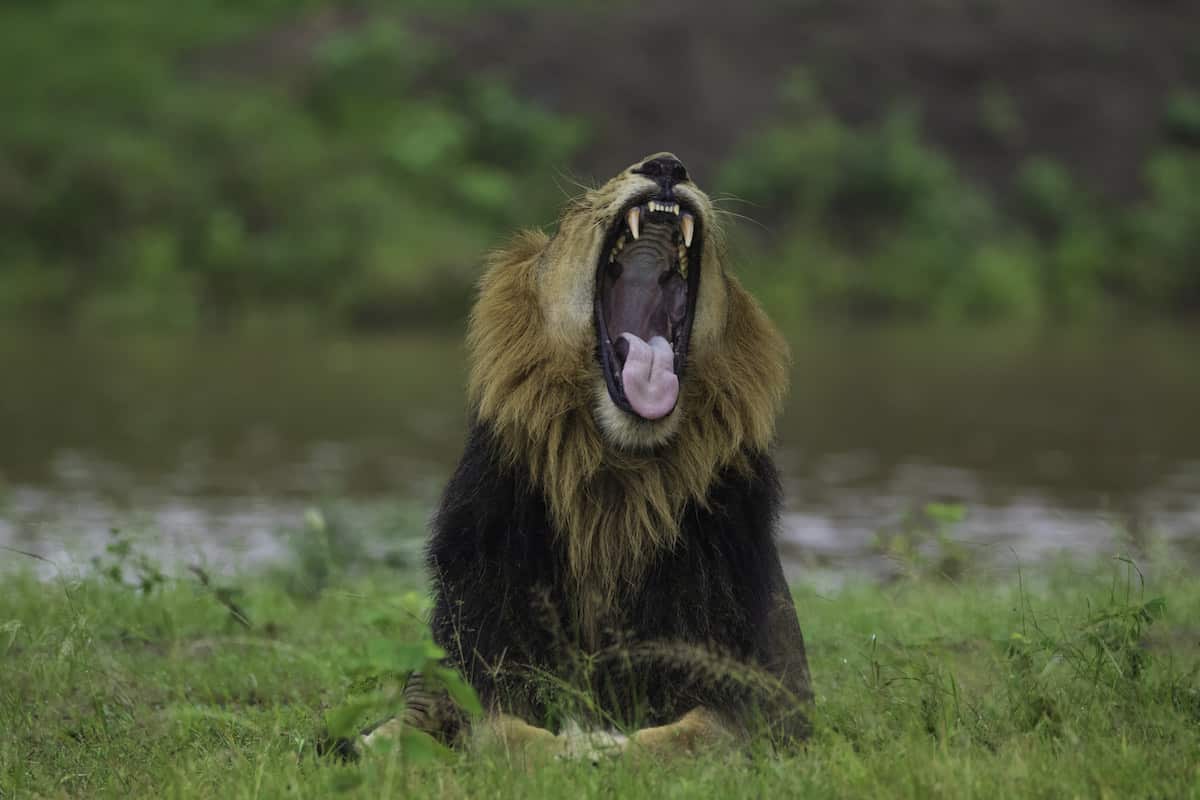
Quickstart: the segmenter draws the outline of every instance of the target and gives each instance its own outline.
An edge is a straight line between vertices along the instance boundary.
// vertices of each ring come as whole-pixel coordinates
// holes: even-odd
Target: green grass
[[[202,582],[190,573],[164,578],[121,547],[81,578],[40,580],[18,567],[0,581],[0,797],[56,796],[117,797],[541,796],[768,797],[776,796],[1049,797],[1200,796],[1200,583],[1169,566],[1150,568],[1144,583],[1130,561],[999,574],[960,583],[914,578],[883,586],[862,582],[824,593],[802,584],[794,588],[810,652],[817,699],[816,732],[805,751],[786,755],[728,755],[662,766],[628,760],[594,766],[559,762],[526,772],[484,757],[418,758],[419,752],[378,753],[353,766],[315,758],[314,739],[329,714],[372,692],[381,644],[420,641],[424,597],[412,573],[379,571],[355,575],[337,567],[315,582],[281,574]],[[133,586],[111,579],[115,563]]]

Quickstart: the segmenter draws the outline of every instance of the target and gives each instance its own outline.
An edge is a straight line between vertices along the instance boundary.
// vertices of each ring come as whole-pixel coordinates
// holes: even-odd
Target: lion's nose
[[[688,172],[682,162],[673,156],[663,156],[651,159],[642,163],[635,172],[645,175],[653,179],[661,185],[663,189],[668,189],[676,184],[689,180]]]

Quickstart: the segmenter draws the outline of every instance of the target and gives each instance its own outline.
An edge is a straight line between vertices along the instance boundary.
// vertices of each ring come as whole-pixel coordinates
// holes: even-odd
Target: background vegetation
[[[553,98],[589,95],[551,68],[534,85],[478,58],[479,45],[462,32],[487,31],[501,44],[544,14],[522,2],[509,9],[408,0],[405,4],[197,0],[181,3],[56,1],[5,3],[0,22],[0,318],[103,328],[191,329],[283,315],[329,325],[372,327],[431,324],[461,318],[483,253],[519,225],[550,225],[581,163],[602,176],[664,143],[654,138],[618,154],[606,116],[669,120],[683,111],[668,91],[636,107],[617,85],[586,110]],[[962,96],[941,97],[934,89],[955,80],[952,66],[883,99],[873,115],[842,113],[856,99],[814,51],[769,82],[770,114],[694,126],[676,150],[713,154],[694,169],[731,214],[743,271],[777,314],[799,318],[983,320],[1094,320],[1191,316],[1200,308],[1200,55],[1164,44],[1159,55],[1174,78],[1151,97],[1150,135],[1120,154],[1137,178],[1129,191],[1102,193],[1096,184],[1105,164],[1068,164],[1071,147],[1044,147],[1040,129],[1057,121],[1023,116],[1023,94],[983,73]],[[928,137],[924,120],[962,106],[977,137],[969,146]],[[1139,57],[1128,44],[1106,40],[1104,13],[1070,22],[1091,32],[1087,47],[1116,64]],[[760,1],[756,7],[766,51],[772,26],[785,29],[792,5]],[[551,24],[621,28],[619,3],[610,20],[554,7]],[[991,146],[1006,153],[1003,179],[980,177],[978,151]],[[1099,76],[1094,93],[1072,96],[1077,107],[1101,109],[1117,95]],[[738,116],[736,87],[711,89],[714,105]],[[813,32],[834,7],[815,3]],[[998,23],[994,36],[1003,43],[1018,36]],[[1025,82],[1041,80],[1031,64]]]

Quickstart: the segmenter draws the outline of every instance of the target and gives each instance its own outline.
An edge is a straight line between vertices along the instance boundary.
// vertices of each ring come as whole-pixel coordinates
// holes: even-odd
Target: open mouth
[[[699,216],[669,191],[639,198],[622,209],[607,234],[600,255],[596,284],[595,313],[600,364],[611,400],[621,409],[649,421],[670,415],[678,401],[698,291],[703,240]]]

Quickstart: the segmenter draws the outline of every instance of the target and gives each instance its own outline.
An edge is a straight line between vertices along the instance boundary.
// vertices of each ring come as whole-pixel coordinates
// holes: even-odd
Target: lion
[[[675,155],[658,152],[568,203],[554,236],[526,231],[490,258],[468,326],[470,436],[433,521],[427,556],[434,592],[433,637],[478,694],[487,714],[472,725],[414,678],[405,715],[366,735],[369,743],[409,723],[453,742],[496,742],[513,753],[588,754],[633,751],[671,756],[727,741],[746,741],[758,725],[787,740],[806,737],[812,693],[803,639],[773,537],[782,492],[768,451],[787,386],[788,348],[759,305],[725,268],[722,238],[712,203]]]

